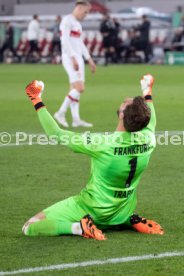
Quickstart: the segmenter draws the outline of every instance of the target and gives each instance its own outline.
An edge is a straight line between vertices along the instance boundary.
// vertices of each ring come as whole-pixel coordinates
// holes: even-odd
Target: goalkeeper
[[[154,80],[152,76],[148,74],[143,77],[141,81],[141,86],[143,93],[143,97],[139,96],[126,99],[121,105],[118,111],[118,124],[115,132],[111,135],[95,134],[82,134],[64,130],[59,127],[47,110],[41,98],[41,92],[43,92],[43,83],[35,80],[26,87],[26,92],[33,104],[37,112],[41,125],[49,137],[55,136],[59,144],[68,146],[72,151],[90,156],[91,160],[91,174],[86,187],[77,195],[59,202],[45,209],[27,221],[23,227],[23,233],[28,236],[36,236],[40,235],[51,236],[62,235],[67,234],[80,235],[86,238],[91,238],[99,240],[105,240],[106,238],[102,230],[114,226],[126,224],[138,232],[150,234],[158,234],[162,235],[164,232],[160,225],[153,221],[135,214],[136,204],[136,190],[143,173],[147,166],[151,155],[156,145],[154,133],[156,124],[156,118],[154,108],[152,101],[152,87]]]

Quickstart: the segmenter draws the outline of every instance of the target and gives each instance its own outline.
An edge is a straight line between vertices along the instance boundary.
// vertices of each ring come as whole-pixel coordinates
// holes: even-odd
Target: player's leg
[[[161,226],[155,222],[151,220],[148,220],[142,217],[137,215],[134,213],[136,208],[137,201],[136,196],[136,192],[134,192],[131,197],[131,198],[124,207],[122,207],[120,211],[115,213],[114,216],[112,215],[110,221],[106,221],[106,224],[110,225],[114,225],[118,226],[118,228],[123,229],[125,225],[131,228],[132,228],[138,232],[150,234],[159,234],[163,236],[164,232]],[[96,219],[95,222],[99,222]]]
[[[72,234],[72,223],[77,222],[81,221],[80,220],[84,215],[84,214],[81,209],[77,207],[73,198],[69,198],[58,202],[47,208],[30,219],[23,227],[23,232],[27,235],[33,236],[42,235],[51,236],[55,236],[63,234]]]
[[[43,212],[39,213],[30,219],[24,225],[22,229],[23,233],[28,236],[55,236],[68,234],[84,236],[86,238],[92,238],[100,240],[104,240],[106,238],[103,234],[95,225],[92,219],[89,215],[84,215],[85,211],[77,204],[72,197],[57,203],[44,210]]]
[[[71,82],[70,90],[68,94],[65,98],[58,112],[56,112],[54,116],[57,121],[65,127],[68,127],[68,123],[66,122],[65,115],[67,111],[68,107],[70,107],[73,121],[72,125],[73,127],[78,126],[78,122],[80,122],[79,106],[80,98],[81,93],[84,91],[84,83],[81,81],[76,81],[72,83]]]
[[[28,62],[30,58],[31,57],[32,57],[33,50],[34,46],[33,44],[34,44],[33,40],[30,40],[29,43],[29,47],[28,51],[26,55],[26,62]]]
[[[74,77],[73,75],[73,82],[71,77],[71,88],[73,92],[73,96],[74,94],[75,96],[72,100],[72,101],[70,105],[71,112],[73,121],[72,124],[73,127],[77,127],[81,126],[86,127],[90,127],[94,126],[92,124],[80,119],[80,114],[79,110],[80,106],[80,97],[83,92],[84,92],[85,88],[85,67],[84,60],[80,58],[77,60],[79,65],[79,70],[76,76]],[[77,81],[74,81],[75,80]]]
[[[40,59],[40,53],[38,45],[38,41],[36,40],[34,40],[34,44],[33,48],[34,46],[34,51],[33,52],[35,57],[37,61]]]
[[[108,37],[104,37],[103,40],[103,44],[102,42],[104,51],[105,62],[104,65],[108,65],[109,61],[109,44]]]
[[[71,101],[70,107],[72,116],[72,127],[80,127],[78,126],[86,127],[90,127],[94,126],[92,124],[87,122],[83,120],[81,120],[80,115],[80,110],[79,112],[80,106],[80,100],[81,94],[84,92],[85,86],[83,79],[82,81],[77,81],[72,83],[71,86],[71,90],[69,94]],[[83,73],[81,69],[81,71],[81,76]]]
[[[22,229],[23,233],[27,236],[56,236],[64,234],[69,234],[82,235],[82,231],[79,223],[63,222],[59,220],[49,218],[43,213],[45,212],[40,212],[25,223]],[[74,227],[74,231],[73,233],[73,229]]]
[[[81,126],[88,127],[92,127],[92,124],[90,124],[80,119],[79,105],[80,101],[80,97],[83,92],[85,88],[84,79],[85,79],[84,70],[84,62],[82,58],[78,58],[77,61],[79,65],[79,70],[77,71],[74,70],[73,65],[70,59],[66,58],[63,58],[63,65],[69,77],[70,87],[70,91],[66,97],[60,108],[58,112],[56,112],[54,116],[57,121],[61,124],[66,127],[68,127],[68,123],[67,123],[65,118],[65,114],[69,106],[71,109],[72,117],[73,121],[72,126],[75,127]]]
[[[65,98],[59,109],[54,115],[54,117],[58,122],[59,123],[65,127],[69,127],[69,126],[66,120],[65,115],[72,101],[71,99],[72,95],[70,97],[71,90],[72,90],[71,86],[71,82],[73,79],[74,77],[74,82],[76,77],[76,72],[73,67],[71,60],[67,57],[62,57],[62,64],[69,78],[70,88],[70,90],[68,94]]]
[[[22,229],[23,233],[28,236],[55,236],[67,234],[82,235],[82,231],[79,221],[78,223],[74,223],[67,221],[62,221],[54,219],[49,218],[43,213],[45,212],[41,212],[30,219],[25,223]]]
[[[99,240],[104,240],[106,239],[104,234],[103,234],[101,230],[97,229],[97,228],[89,214],[85,216],[78,222],[63,221],[52,219],[47,218],[43,212],[41,212],[33,217],[29,220],[25,224],[22,229],[23,234],[27,236],[49,236],[70,235],[77,235],[82,236],[86,238],[91,238]]]
[[[77,127],[77,123],[81,120],[80,117],[80,113],[79,109],[80,105],[80,98],[82,93],[84,92],[85,88],[84,82],[81,80],[77,80],[79,81],[72,82],[71,85],[71,89],[69,95],[69,96],[71,100],[70,108],[72,117],[72,126],[75,127],[75,123]]]

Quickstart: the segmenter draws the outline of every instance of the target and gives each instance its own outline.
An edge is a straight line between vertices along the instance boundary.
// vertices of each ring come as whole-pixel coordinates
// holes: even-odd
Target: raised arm
[[[142,91],[145,99],[145,101],[149,107],[151,111],[151,118],[149,123],[147,127],[149,129],[153,132],[155,131],[156,123],[156,115],[153,103],[152,96],[152,88],[154,83],[154,79],[152,75],[148,74],[144,76],[143,77],[140,82]]]
[[[56,139],[57,139],[58,142],[62,144],[67,139],[69,140],[73,134],[72,132],[61,129],[47,110],[46,107],[42,101],[41,96],[42,93],[44,89],[44,83],[41,81],[34,80],[36,81],[34,81],[27,85],[26,89],[26,93],[30,99],[36,111],[37,111],[38,117],[43,128],[48,137],[52,137]]]
[[[43,82],[35,80],[26,86],[26,93],[30,99],[36,111],[37,111],[38,117],[43,128],[49,138],[55,139],[59,142],[58,143],[68,147],[74,152],[83,153],[95,157],[98,151],[98,148],[97,148],[92,144],[89,136],[85,134],[77,133],[65,130],[60,128],[51,115],[42,101],[41,97],[42,91],[43,93],[44,86]]]

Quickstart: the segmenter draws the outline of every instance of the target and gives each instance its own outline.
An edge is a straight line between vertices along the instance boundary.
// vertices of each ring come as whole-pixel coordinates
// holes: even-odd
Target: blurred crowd
[[[9,21],[5,23],[5,37],[1,47],[0,48],[0,62],[6,61],[25,62],[35,63],[40,62],[41,58],[45,57],[48,62],[52,62],[56,56],[61,55],[60,31],[59,28],[61,20],[61,16],[57,16],[55,21],[52,27],[45,30],[52,34],[52,36],[48,38],[44,37],[41,41],[39,41],[40,31],[40,24],[38,15],[34,15],[31,21],[29,22],[26,33],[26,37],[21,38],[17,46],[18,47],[14,47],[14,29]]]
[[[112,63],[120,63],[118,62],[127,63],[163,63],[165,53],[169,51],[180,52],[184,52],[184,16],[182,8],[178,6],[178,8],[173,19],[172,31],[168,33],[164,40],[161,44],[160,41],[155,40],[154,42],[151,42],[150,37],[151,24],[150,21],[146,15],[142,15],[142,23],[136,26],[132,26],[131,28],[127,29],[127,36],[125,40],[120,39],[119,33],[122,28],[120,24],[116,19],[112,19],[109,15],[105,15],[103,21],[101,22],[100,29],[103,38],[102,43],[104,50],[105,60],[105,64]]]
[[[162,59],[165,52],[172,51],[184,52],[184,18],[182,9],[180,6],[175,14],[173,29],[172,33],[165,39],[164,43],[155,49],[155,45],[150,39],[151,24],[149,18],[145,15],[142,16],[141,23],[126,29],[126,37],[122,39],[121,33],[124,27],[117,19],[113,18],[108,14],[105,14],[100,24],[99,29],[100,37],[99,53],[96,52],[94,57],[96,61],[103,56],[103,62],[106,66],[110,63],[157,63],[157,53],[162,53]],[[60,16],[57,16],[52,26],[47,31],[51,32],[51,37],[42,39],[41,43],[39,40],[40,24],[38,15],[34,15],[27,27],[26,34],[26,39],[21,39],[16,47],[14,47],[14,28],[9,21],[5,23],[5,39],[0,44],[0,62],[26,62],[35,63],[39,62],[45,58],[45,62],[56,63],[60,62],[61,51],[60,36],[60,31],[59,27],[62,19]],[[89,45],[89,41],[86,37],[85,41],[90,51],[95,48],[95,43],[99,44],[96,38],[93,38],[93,42]]]
[[[144,14],[142,17],[142,24],[133,27],[127,31],[127,37],[125,41],[122,41],[119,37],[119,32],[121,28],[120,23],[116,19],[112,19],[109,15],[105,15],[100,27],[100,31],[102,35],[103,39],[102,43],[105,53],[105,62],[106,66],[109,62],[117,63],[123,59],[124,62],[128,62],[134,59],[136,60],[136,53],[141,50],[144,54],[144,63],[148,63],[152,56],[152,48],[149,37],[150,27],[150,22]]]

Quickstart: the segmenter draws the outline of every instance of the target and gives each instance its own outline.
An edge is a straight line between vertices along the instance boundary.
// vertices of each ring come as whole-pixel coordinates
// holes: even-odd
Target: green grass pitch
[[[28,238],[22,235],[21,230],[22,226],[26,220],[44,208],[56,202],[79,192],[85,185],[89,174],[90,162],[88,157],[72,153],[68,149],[61,146],[45,146],[33,145],[0,147],[0,271],[12,271],[17,269],[86,261],[131,256],[136,256],[166,252],[183,251],[184,247],[183,231],[184,211],[183,201],[184,187],[184,145],[175,146],[170,144],[166,146],[158,146],[153,154],[149,165],[138,188],[138,198],[137,213],[160,223],[166,231],[165,236],[144,235],[127,230],[119,232],[108,231],[106,234],[108,239],[104,242],[100,242],[72,236]],[[134,96],[140,94],[139,80],[142,75],[149,72],[155,76],[154,99],[157,116],[157,131],[184,131],[184,67],[150,66],[119,66],[99,67],[95,76],[91,75],[87,67],[86,72],[86,91],[81,100],[81,118],[94,123],[93,132],[114,131],[117,123],[116,110],[125,97]],[[18,131],[30,133],[43,133],[36,114],[24,93],[24,87],[31,79],[42,79],[45,83],[45,93],[43,99],[52,115],[57,110],[68,90],[68,81],[64,71],[60,66],[48,65],[0,65],[0,132],[6,132],[13,134]],[[101,266],[96,266],[49,272],[32,273],[32,275],[139,275],[184,275],[182,256],[157,260],[150,260]],[[71,122],[70,113],[67,118]]]

